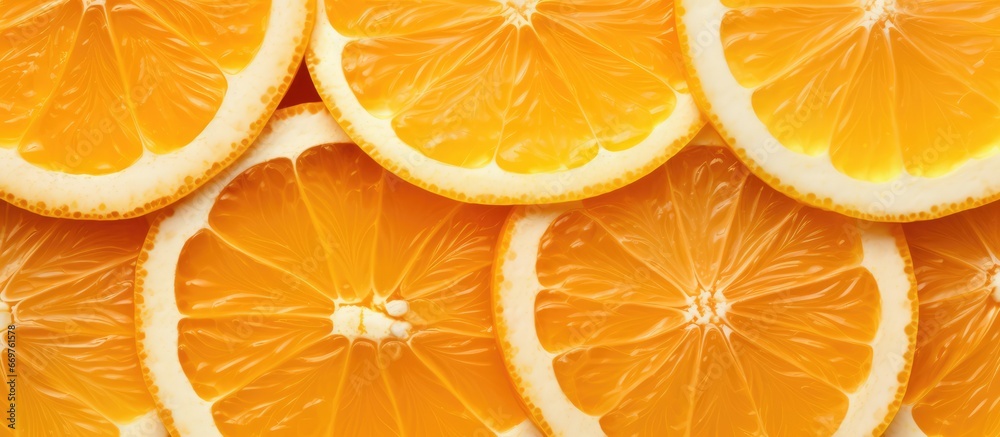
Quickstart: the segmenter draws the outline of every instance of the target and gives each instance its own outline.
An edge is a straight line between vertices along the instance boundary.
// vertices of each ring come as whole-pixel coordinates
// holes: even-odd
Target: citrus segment
[[[180,0],[166,3],[147,0],[69,1],[21,2],[0,12],[0,50],[0,83],[10,104],[0,108],[0,115],[8,114],[0,124],[0,173],[8,175],[0,181],[0,192],[6,200],[44,215],[107,219],[135,216],[159,208],[195,188],[237,157],[259,132],[287,86],[304,50],[304,35],[311,31],[313,0],[297,0],[290,4],[265,0],[240,0],[222,3],[205,0]]]
[[[488,0],[459,3],[448,1],[405,3],[369,0],[350,3],[321,1],[326,12],[314,33],[308,62],[319,92],[346,129],[372,157],[397,174],[422,187],[455,198],[484,203],[510,203],[547,202],[588,197],[635,180],[672,154],[701,126],[680,67],[671,2],[641,0],[588,2]]]
[[[129,106],[149,150],[156,153],[167,153],[187,145],[203,130],[216,114],[228,89],[228,84],[222,71],[192,45],[173,34],[169,28],[138,8],[121,6],[111,11],[108,15],[121,63],[122,76],[126,86]],[[184,102],[173,102],[178,95],[188,96]]]
[[[997,231],[1000,206],[992,204],[934,221],[906,224],[905,231],[912,248],[916,276],[919,284],[920,316],[918,340],[910,386],[904,401],[904,407],[890,429],[891,436],[924,435],[955,436],[990,435],[1000,432],[1000,423],[996,419],[1000,406],[995,401],[1000,395],[996,383],[1000,378],[992,364],[1000,357],[1000,272],[1000,235]]]
[[[118,69],[114,46],[107,30],[108,25],[106,16],[100,8],[89,8],[84,12],[74,47],[70,53],[63,79],[55,89],[46,106],[35,120],[21,141],[18,149],[22,157],[32,163],[52,170],[74,173],[102,174],[118,171],[135,162],[143,154],[134,118],[127,106],[125,87]]]
[[[30,435],[52,433],[69,436],[100,435],[114,436],[140,432],[144,435],[165,435],[138,366],[134,335],[133,287],[135,262],[148,226],[145,221],[126,221],[112,224],[61,221],[43,217],[0,203],[0,278],[0,319],[5,327],[4,348],[6,382],[13,383],[8,400],[14,410],[14,431]]]
[[[45,2],[20,2],[16,5],[6,5],[0,17],[0,64],[7,66],[0,74],[0,95],[6,104],[0,107],[0,147],[8,148],[18,144],[30,124],[54,89],[66,65],[67,57],[63,55],[72,49],[82,15],[82,9],[79,2],[49,1]],[[39,32],[41,26],[51,26],[60,30],[53,32]],[[23,85],[34,84],[33,89]]]
[[[329,423],[330,412],[338,398],[331,396],[320,399],[315,398],[316,393],[337,393],[345,371],[349,342],[343,338],[329,338],[319,341],[283,362],[281,366],[257,378],[234,393],[220,400],[213,412],[222,434],[229,435],[246,435],[265,429],[275,435],[300,436],[294,423],[305,423],[316,424],[317,429],[328,435],[334,435]]]
[[[212,184],[182,203],[153,226],[140,270],[144,276],[139,318],[143,364],[167,424],[180,435],[239,435],[263,430],[280,434],[325,433],[336,435],[462,435],[533,431],[507,378],[490,323],[489,284],[494,246],[508,209],[459,203],[418,189],[388,173],[348,141],[319,103],[281,110],[253,151]]]
[[[133,5],[153,15],[195,47],[228,74],[237,73],[247,67],[261,48],[272,16],[271,4],[273,0],[241,0],[222,2],[207,0],[186,0],[168,4],[151,0],[117,0],[114,5],[123,9],[129,5]]]
[[[495,315],[504,354],[516,385],[538,421],[556,435],[643,435],[669,429],[694,435],[878,434],[898,407],[913,351],[916,305],[907,252],[899,227],[864,222],[803,206],[781,195],[753,176],[725,149],[698,145],[683,152],[639,182],[621,190],[576,203],[516,210],[508,223],[494,280]]]
[[[716,125],[757,173],[785,192],[808,203],[857,217],[901,221],[936,217],[984,203],[1000,194],[1000,179],[988,177],[990,162],[999,158],[1000,134],[986,127],[1000,120],[1000,58],[995,53],[1000,41],[989,6],[981,2],[962,2],[944,7],[934,2],[861,1],[799,2],[743,2],[682,0],[678,4],[678,26],[695,93]]]

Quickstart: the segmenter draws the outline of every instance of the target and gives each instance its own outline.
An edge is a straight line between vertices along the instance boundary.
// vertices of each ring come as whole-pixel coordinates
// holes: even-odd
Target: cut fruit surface
[[[1000,435],[1000,375],[996,364],[1000,359],[1000,230],[1000,204],[994,203],[938,220],[908,224],[904,229],[911,248],[918,285],[920,321],[912,374],[903,407],[889,430],[889,436],[973,436]]]
[[[855,217],[884,221],[909,221],[939,217],[1000,199],[1000,131],[994,128],[1000,121],[1000,19],[996,2],[857,0],[810,2],[780,1],[678,0],[677,23],[693,93],[710,120],[757,175],[793,198]]]
[[[509,381],[491,325],[489,286],[495,244],[509,209],[459,203],[412,186],[378,166],[342,132],[321,103],[279,110],[252,149],[211,183],[170,209],[152,228],[139,267],[138,341],[143,368],[167,427],[176,435],[243,435],[264,433],[282,435],[537,435]]]
[[[4,326],[4,374],[6,406],[13,409],[13,431],[9,417],[5,417],[3,430],[13,435],[108,436],[166,436],[166,431],[158,418],[139,367],[134,336],[134,267],[148,227],[146,220],[131,220],[113,223],[56,220],[0,203],[0,325]]]
[[[163,206],[188,193],[234,160],[254,139],[279,101],[301,60],[314,17],[314,0],[273,1],[139,0],[26,0],[0,10],[0,198],[43,215],[101,219],[137,216]]]
[[[654,169],[687,143],[704,123],[685,84],[674,26],[673,0],[579,1],[501,0],[401,2],[319,0],[320,11],[306,60],[319,92],[346,132],[382,166],[416,185],[451,198],[478,203],[503,204],[545,203],[590,197],[626,185]]]
[[[494,279],[494,315],[503,353],[516,386],[545,432],[556,436],[627,435],[879,435],[900,405],[913,353],[916,330],[916,292],[908,253],[899,225],[870,223],[805,206],[776,192],[754,176],[725,148],[693,145],[638,182],[617,191],[583,201],[551,206],[514,209],[501,239]]]

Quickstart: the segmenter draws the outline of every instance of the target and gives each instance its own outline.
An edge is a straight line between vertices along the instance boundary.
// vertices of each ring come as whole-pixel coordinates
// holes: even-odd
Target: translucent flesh
[[[872,343],[880,322],[880,295],[872,274],[860,266],[864,254],[856,222],[838,215],[801,206],[756,179],[725,149],[699,147],[686,150],[642,180],[619,191],[589,200],[557,219],[542,237],[536,266],[543,289],[535,300],[535,321],[540,345],[555,355],[554,368],[561,388],[576,407],[597,417],[608,435],[644,435],[668,430],[694,435],[809,434],[837,428],[847,412],[848,398],[868,378],[872,367]]]
[[[327,15],[335,30],[351,39],[341,53],[345,76],[359,102],[373,116],[390,120],[398,138],[434,160],[468,168],[480,168],[494,163],[508,172],[537,173],[570,169],[589,163],[602,148],[611,151],[627,150],[643,140],[674,111],[677,92],[686,93],[670,1],[644,0],[604,0],[592,2],[550,1],[524,7],[493,1],[460,2],[448,0],[406,3],[378,0],[327,3]]]
[[[958,435],[963,436],[994,435],[1000,432],[1000,380],[995,363],[1000,359],[1000,289],[1000,206],[993,204],[936,221],[908,224],[905,228],[914,261],[915,273],[919,284],[920,316],[917,346],[913,369],[905,403],[913,405],[912,415],[919,427],[928,435]]]
[[[733,75],[742,86],[753,89],[752,100],[755,113],[786,148],[811,155],[827,154],[836,170],[856,179],[874,182],[890,181],[905,173],[932,178],[950,173],[969,160],[993,156],[1000,151],[1000,133],[990,127],[1000,121],[1000,21],[994,3],[978,1],[934,2],[885,2],[884,14],[852,1],[797,2],[797,1],[722,2],[731,9],[724,15],[720,31],[724,52]]]
[[[30,435],[56,434],[69,436],[118,435],[118,424],[130,423],[154,408],[138,366],[134,335],[133,286],[135,261],[148,227],[145,220],[101,223],[59,220],[40,217],[3,203],[0,207],[0,284],[0,298],[8,307],[16,331],[18,431]]]
[[[482,430],[507,430],[527,419],[508,381],[491,326],[489,287],[494,247],[508,209],[463,204],[423,191],[389,174],[354,145],[328,145],[311,148],[294,159],[276,159],[250,168],[224,188],[209,215],[209,226],[186,241],[177,267],[176,298],[183,317],[178,327],[181,365],[199,396],[213,403],[214,420],[225,436],[263,430],[280,434],[387,435],[473,435]],[[344,306],[360,306],[384,314],[385,302],[406,299],[410,310],[398,319],[412,325],[408,339],[391,337],[378,341],[333,334],[333,312]]]
[[[147,150],[161,155],[189,145],[214,118],[229,87],[225,74],[236,74],[251,62],[262,42],[270,14],[270,0],[243,0],[232,2],[185,0],[167,3],[147,0],[112,0],[91,4],[84,10],[79,1],[31,0],[0,12],[0,136],[0,147],[17,148],[21,157],[36,166],[65,173],[99,175],[119,172],[136,162]]]

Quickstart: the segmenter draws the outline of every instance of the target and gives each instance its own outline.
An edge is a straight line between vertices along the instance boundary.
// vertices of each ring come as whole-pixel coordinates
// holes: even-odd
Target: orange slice
[[[621,190],[577,203],[516,209],[507,223],[500,245],[494,280],[494,315],[503,353],[516,386],[545,433],[558,436],[641,435],[879,435],[898,409],[913,355],[917,321],[915,289],[907,249],[899,226],[865,222],[804,206],[776,192],[754,176],[725,148],[696,146],[682,152],[642,180]]]
[[[603,0],[583,2],[571,0],[497,0],[400,2],[383,0],[320,1],[317,23],[306,59],[319,92],[343,128],[375,161],[409,182],[451,198],[478,203],[505,204],[543,203],[591,197],[625,185],[655,169],[684,145],[704,125],[685,83],[674,26],[673,1],[649,0]]]
[[[476,435],[532,435],[536,433],[509,382],[490,321],[489,285],[494,248],[508,209],[463,204],[423,191],[384,171],[349,140],[320,103],[280,110],[250,152],[208,185],[175,206],[153,225],[138,264],[138,341],[143,368],[165,423],[174,435]]]
[[[909,224],[904,229],[912,251],[916,276],[919,285],[920,319],[913,369],[904,405],[889,431],[889,436],[977,436],[1000,435],[1000,376],[997,365],[1000,360],[1000,231],[1000,203],[992,204],[935,221]]]
[[[19,0],[0,7],[0,125],[0,198],[43,215],[102,219],[138,216],[170,203],[202,184],[241,154],[261,130],[288,85],[302,57],[313,20],[313,0],[237,0],[222,2],[203,0],[100,0]]]
[[[58,220],[37,215],[0,202],[0,325],[3,330],[4,417],[1,429],[12,435],[107,436],[165,436],[166,432],[159,420],[139,367],[135,344],[133,294],[135,262],[149,226],[144,219],[108,223]]]
[[[809,2],[785,0],[680,0],[677,4],[677,24],[694,94],[714,125],[758,176],[798,200],[856,217],[889,221],[908,221],[938,217],[980,205],[1000,197],[1000,131],[995,128],[1000,120],[1000,16],[995,1],[826,0]]]

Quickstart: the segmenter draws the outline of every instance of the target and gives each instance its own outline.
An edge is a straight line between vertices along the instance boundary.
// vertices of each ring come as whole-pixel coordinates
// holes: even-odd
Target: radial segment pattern
[[[241,0],[221,2],[209,0],[21,0],[5,3],[0,10],[0,148],[16,149],[21,158],[38,167],[71,174],[102,175],[122,171],[148,153],[165,154],[188,145],[213,120],[228,90],[228,77],[238,73],[251,62],[263,40],[270,13],[270,0]]]
[[[175,299],[182,316],[178,328],[179,359],[184,372],[198,396],[211,404],[215,424],[224,436],[263,432],[278,435],[484,435],[511,429],[527,420],[504,370],[491,325],[489,282],[495,242],[508,209],[464,204],[425,192],[387,173],[353,144],[335,144],[314,147],[291,159],[274,159],[251,167],[223,188],[208,216],[208,225],[186,241],[176,268]]]
[[[607,435],[827,435],[837,430],[848,411],[851,396],[869,379],[873,366],[873,342],[881,320],[882,299],[874,276],[862,263],[865,255],[857,221],[804,206],[779,194],[752,175],[726,150],[710,147],[691,147],[639,182],[621,190],[586,201],[555,219],[540,240],[536,269],[541,290],[532,306],[539,345],[554,356],[553,367],[559,386],[575,407],[589,416],[599,417],[600,426]]]
[[[721,0],[727,9],[719,32],[728,67],[739,84],[752,90],[752,106],[757,116],[784,147],[810,155],[828,155],[835,169],[855,179],[873,182],[892,181],[904,174],[921,177],[935,177],[948,174],[967,162],[996,155],[1000,148],[1000,131],[994,128],[1000,120],[1000,3],[994,1],[919,1],[905,0],[749,1]]]
[[[996,363],[1000,358],[1000,204],[990,205],[936,221],[906,225],[906,234],[912,248],[916,276],[919,282],[920,314],[920,327],[912,377],[905,403],[911,407],[910,414],[917,425],[926,435],[967,436],[992,435],[1000,434],[1000,377]]]
[[[14,410],[5,414],[4,430],[10,431],[8,417],[14,417],[14,431],[23,435],[115,436],[138,432],[149,435],[162,430],[139,368],[134,332],[133,292],[135,263],[148,226],[145,220],[99,223],[44,218],[0,202],[0,319],[4,332],[5,410]]]
[[[374,117],[388,120],[401,141],[437,161],[466,168],[480,168],[494,164],[504,171],[523,174],[551,172],[581,167],[600,153],[628,150],[646,138],[675,111],[678,93],[688,94],[683,76],[673,18],[673,1],[656,0],[541,1],[531,0],[497,0],[401,2],[381,0],[325,1],[327,18],[338,33],[350,39],[341,51],[343,73],[357,101]]]

